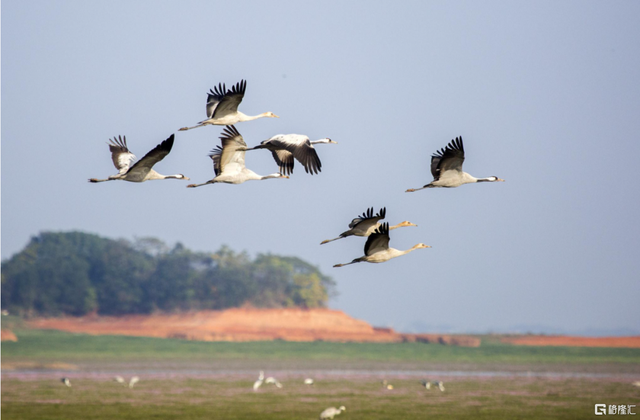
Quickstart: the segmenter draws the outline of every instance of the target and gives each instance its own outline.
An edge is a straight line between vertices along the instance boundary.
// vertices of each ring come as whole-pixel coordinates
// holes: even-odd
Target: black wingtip
[[[237,136],[240,136],[240,134],[236,128],[232,125],[229,125],[224,128],[221,138],[219,139],[230,138]]]
[[[170,152],[174,143],[174,135],[173,133],[170,137],[160,143],[159,148],[168,152]]]
[[[389,226],[388,222],[383,222],[374,232],[374,234],[382,234],[380,235],[388,234],[389,230]]]

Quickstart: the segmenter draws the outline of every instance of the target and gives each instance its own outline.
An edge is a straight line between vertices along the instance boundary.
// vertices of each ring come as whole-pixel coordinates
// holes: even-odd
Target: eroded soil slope
[[[443,344],[474,346],[480,345],[480,340],[472,337],[423,334],[401,334],[389,328],[376,328],[363,321],[355,319],[340,311],[327,309],[254,309],[238,308],[221,311],[205,311],[175,314],[139,315],[134,316],[114,317],[96,316],[34,319],[27,323],[33,328],[61,330],[71,332],[95,334],[108,334],[173,338],[204,341],[246,341],[269,340],[304,341],[370,342],[399,342],[406,341],[439,342]]]

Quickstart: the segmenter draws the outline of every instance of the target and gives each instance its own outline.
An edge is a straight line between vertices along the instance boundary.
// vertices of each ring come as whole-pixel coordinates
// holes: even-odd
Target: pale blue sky
[[[640,131],[640,3],[630,1],[440,2],[324,1],[320,2],[198,1],[4,1],[2,10],[2,259],[9,258],[42,230],[80,230],[114,238],[155,237],[200,251],[216,251],[223,243],[238,251],[300,256],[335,278],[340,295],[329,305],[371,323],[407,331],[533,331],[585,333],[640,333],[640,223],[640,189],[635,181]],[[340,144],[318,146],[323,172],[311,177],[298,165],[291,179],[186,189],[187,181],[88,184],[87,179],[115,174],[105,142],[115,135],[126,135],[131,150],[140,157],[174,132],[177,138],[172,153],[155,168],[163,174],[183,173],[199,184],[214,176],[207,152],[217,144],[222,128],[210,126],[182,133],[176,130],[204,119],[206,92],[219,83],[233,84],[246,78],[247,92],[240,109],[250,115],[271,110],[282,117],[237,124],[249,146],[278,133],[304,133],[314,139],[328,136]],[[412,221],[420,226],[392,231],[391,246],[405,250],[420,241],[434,246],[382,264],[359,264],[337,269],[331,266],[363,255],[364,239],[350,238],[319,246],[320,242],[345,231],[350,220],[369,207],[387,207],[387,222]],[[460,134],[465,140],[465,170],[478,177],[496,175],[508,181],[408,193],[404,190],[430,182],[429,156]],[[246,165],[262,175],[277,171],[269,152],[257,151],[248,153]]]

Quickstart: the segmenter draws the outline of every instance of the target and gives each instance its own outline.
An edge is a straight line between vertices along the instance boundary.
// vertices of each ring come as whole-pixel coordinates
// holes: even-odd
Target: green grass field
[[[94,336],[56,331],[30,330],[15,330],[19,338],[19,342],[7,342],[2,344],[2,360],[31,359],[54,361],[115,360],[158,359],[196,360],[219,359],[266,360],[275,361],[290,360],[360,362],[464,363],[483,364],[497,363],[508,364],[619,364],[630,368],[635,365],[640,365],[640,349],[568,347],[534,347],[503,344],[496,339],[484,338],[481,347],[474,348],[418,343],[370,343],[290,342],[280,341],[258,342],[200,342],[171,339],[117,336]]]
[[[640,405],[640,389],[630,383],[640,379],[640,349],[546,347],[525,347],[502,344],[493,337],[484,337],[479,349],[416,343],[380,344],[358,343],[293,343],[280,341],[243,343],[205,342],[114,336],[96,336],[13,328],[20,341],[2,343],[2,415],[3,419],[217,419],[317,419],[324,407],[344,405],[348,408],[339,419],[436,419],[440,418],[483,419],[573,419],[594,417],[594,403]],[[277,377],[285,384],[283,389],[263,387],[256,393],[251,387],[260,368]],[[446,391],[426,390],[419,383],[427,373],[435,371],[445,380]],[[138,373],[143,379],[132,389],[125,388],[112,380],[113,373]],[[301,384],[307,373],[316,376],[316,385],[311,387]],[[67,388],[58,381],[61,375],[71,376],[73,387]],[[395,386],[393,390],[384,390],[380,382],[383,376]],[[534,372],[529,377],[522,372]]]
[[[75,379],[70,389],[55,381],[34,381],[2,380],[2,419],[13,419],[178,419],[316,419],[325,407],[344,405],[348,410],[339,417],[343,419],[438,419],[442,418],[505,419],[568,419],[589,418],[593,416],[595,403],[620,404],[639,404],[639,392],[628,383],[595,381],[586,379],[564,379],[560,380],[533,378],[478,380],[463,379],[447,382],[445,392],[423,389],[415,380],[399,379],[390,381],[394,386],[393,391],[384,390],[378,380],[349,378],[321,380],[311,387],[302,385],[302,378],[289,378],[282,389],[262,388],[255,393],[251,388],[252,381],[232,379],[208,380],[181,379],[165,380],[144,380],[131,390],[107,380]]]

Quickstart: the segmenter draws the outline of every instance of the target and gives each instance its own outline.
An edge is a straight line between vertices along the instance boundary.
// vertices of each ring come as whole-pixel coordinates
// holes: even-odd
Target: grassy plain
[[[2,342],[2,419],[182,419],[316,419],[325,407],[344,405],[348,408],[338,419],[438,419],[442,418],[479,419],[562,419],[593,418],[595,403],[635,405],[640,408],[640,389],[630,383],[640,379],[640,349],[545,347],[525,347],[502,344],[493,337],[485,337],[479,349],[416,343],[383,344],[314,342],[310,343],[273,342],[215,343],[115,336],[97,336],[16,328],[19,342]],[[262,387],[255,393],[251,387],[260,368],[284,382],[284,388]],[[123,387],[112,380],[112,375],[139,374],[142,379],[133,389]],[[418,383],[424,378],[445,380],[446,391],[426,390]],[[73,385],[70,389],[58,382],[61,375],[70,376]],[[307,374],[317,378],[314,386],[303,386],[302,381]],[[391,391],[382,388],[380,381],[384,377],[395,386]]]
[[[389,379],[395,388],[390,391],[382,389],[379,381],[365,378],[339,378],[320,380],[313,386],[304,386],[301,377],[285,379],[283,388],[262,388],[255,393],[251,388],[252,380],[231,378],[209,379],[176,378],[169,381],[156,379],[143,380],[134,389],[127,389],[110,380],[75,379],[70,389],[52,380],[23,381],[12,379],[2,381],[2,416],[5,420],[14,419],[114,419],[316,419],[323,409],[330,406],[346,405],[347,411],[341,415],[340,419],[439,419],[443,418],[470,419],[566,419],[591,418],[594,414],[594,403],[621,404],[640,404],[638,392],[628,382],[581,379],[518,378],[476,379],[465,378],[447,382],[445,392],[424,389],[413,379]]]
[[[379,362],[499,364],[504,366],[530,364],[567,364],[571,366],[595,364],[618,364],[626,368],[640,365],[640,349],[620,348],[554,347],[515,346],[501,343],[493,337],[484,337],[481,346],[476,348],[417,343],[354,343],[270,341],[258,342],[200,342],[175,339],[117,336],[95,336],[54,331],[24,329],[15,331],[19,338],[19,342],[6,342],[2,344],[2,359],[9,361],[28,359],[47,361],[72,361],[111,360],[201,360],[234,359],[246,361],[272,362],[298,360],[306,361]]]

